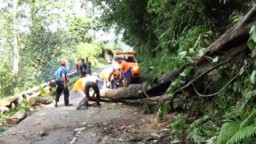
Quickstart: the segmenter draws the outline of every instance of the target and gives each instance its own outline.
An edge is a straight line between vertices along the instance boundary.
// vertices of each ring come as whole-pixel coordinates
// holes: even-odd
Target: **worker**
[[[58,106],[59,99],[62,93],[64,93],[64,100],[65,106],[71,106],[71,104],[69,104],[69,91],[67,83],[68,79],[67,81],[67,61],[65,60],[61,60],[60,64],[61,66],[55,73],[55,80],[57,84],[56,94],[55,101],[55,107],[59,107]]]
[[[87,66],[84,59],[81,59],[80,68],[79,66],[80,70],[80,76],[81,78],[86,76]]]
[[[81,62],[80,64],[80,60],[79,58],[75,64],[76,69],[77,73],[77,76],[80,76],[80,68]]]
[[[119,66],[115,66],[112,70],[108,78],[108,80],[110,83],[110,87],[111,89],[115,89],[121,86],[121,82],[120,75],[121,74],[120,71],[120,67]]]
[[[97,73],[94,73],[90,76],[84,77],[79,79],[76,81],[72,90],[72,91],[76,92],[80,95],[84,97],[83,101],[80,102],[78,106],[78,109],[84,106],[86,106],[87,109],[89,105],[88,100],[90,100],[91,99],[89,93],[90,88],[92,88],[94,90],[94,94],[96,94],[96,100],[97,106],[100,106],[100,93],[99,89],[103,88],[102,87],[102,84],[103,82],[101,78],[100,79]]]
[[[91,63],[88,59],[88,58],[87,56],[85,60],[87,61],[85,61],[86,67],[86,75],[91,75]]]
[[[124,87],[128,87],[132,76],[131,69],[132,68],[128,65],[130,64],[125,61],[120,57],[119,56],[116,60],[119,65],[120,65],[121,69],[121,70],[120,74],[119,79],[123,80],[123,85]]]
[[[108,88],[115,89],[117,88],[117,84],[116,86],[118,80],[119,80],[120,71],[120,67],[109,67],[104,69],[100,72],[99,77],[103,79],[104,82],[103,87],[104,88]]]

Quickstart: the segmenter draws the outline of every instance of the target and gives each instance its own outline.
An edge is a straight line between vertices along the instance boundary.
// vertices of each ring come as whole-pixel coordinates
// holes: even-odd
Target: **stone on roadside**
[[[41,137],[48,135],[48,133],[44,130],[42,130],[38,132],[38,135]]]
[[[3,114],[11,109],[9,109],[9,108],[4,106],[0,106],[0,110],[1,114]]]
[[[160,138],[162,136],[156,133],[151,133],[151,136],[156,138]]]
[[[74,129],[75,132],[82,131],[86,129],[86,127],[82,127]]]

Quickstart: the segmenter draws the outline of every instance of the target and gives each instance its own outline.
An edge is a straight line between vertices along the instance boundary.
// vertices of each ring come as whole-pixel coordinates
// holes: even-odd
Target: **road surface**
[[[154,115],[144,115],[142,108],[120,104],[112,103],[102,103],[101,107],[93,106],[95,102],[91,102],[92,106],[85,110],[76,110],[76,106],[82,99],[82,97],[76,94],[71,92],[70,97],[70,102],[74,105],[66,108],[63,103],[63,96],[61,97],[59,107],[55,108],[53,103],[49,105],[45,106],[34,112],[17,125],[0,134],[0,143],[3,144],[80,144],[123,143],[131,143],[134,141],[145,141],[141,143],[152,143],[160,137],[160,134],[155,134],[164,128],[159,126],[159,124],[154,122]]]

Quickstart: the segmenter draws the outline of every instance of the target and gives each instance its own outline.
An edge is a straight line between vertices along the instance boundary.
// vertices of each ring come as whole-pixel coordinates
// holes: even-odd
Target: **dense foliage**
[[[202,56],[206,47],[219,37],[223,33],[241,19],[253,4],[254,0],[191,0],[142,0],[138,1],[132,0],[113,1],[103,0],[93,0],[95,5],[101,7],[105,12],[102,19],[106,26],[116,25],[117,31],[124,32],[124,38],[122,39],[132,46],[138,54],[145,72],[152,73],[152,76],[157,77],[182,65],[192,63],[195,56]],[[242,53],[230,62],[218,68],[194,82],[193,86],[180,93],[171,102],[172,108],[178,110],[183,110],[171,123],[170,128],[177,136],[174,142],[193,143],[251,143],[255,138],[255,111],[253,107],[255,104],[255,78],[256,74],[255,70],[255,28],[253,27],[250,33],[251,37],[248,43],[250,54],[247,52]],[[171,93],[182,85],[188,77],[194,73],[189,66],[177,79],[173,81],[168,91]],[[158,116],[163,117],[170,109],[165,103],[159,103]],[[218,92],[218,96],[207,98],[198,97],[199,93],[205,95],[214,93]],[[211,62],[215,63],[220,62],[218,57],[214,57]],[[236,78],[236,79],[229,84],[229,80]]]

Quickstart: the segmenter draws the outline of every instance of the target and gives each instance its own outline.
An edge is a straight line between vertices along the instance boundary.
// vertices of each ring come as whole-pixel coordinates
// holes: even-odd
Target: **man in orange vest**
[[[119,56],[116,60],[120,66],[121,67],[120,78],[121,79],[123,79],[123,85],[124,87],[128,87],[132,76],[131,69],[131,68],[127,62],[125,61],[120,57]]]

